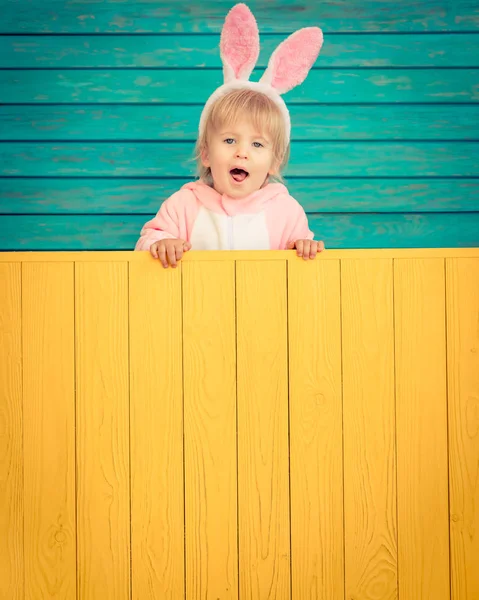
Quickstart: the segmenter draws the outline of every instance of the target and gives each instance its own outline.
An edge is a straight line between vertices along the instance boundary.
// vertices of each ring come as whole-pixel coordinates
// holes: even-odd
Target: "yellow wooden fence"
[[[7,253],[0,255],[0,599],[159,600],[287,600],[478,600],[479,593],[479,249],[327,251],[307,264],[290,252],[190,252],[177,270],[165,270],[146,253],[114,252]]]

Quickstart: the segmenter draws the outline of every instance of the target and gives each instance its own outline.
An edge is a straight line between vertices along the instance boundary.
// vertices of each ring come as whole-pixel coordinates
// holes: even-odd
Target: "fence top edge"
[[[0,262],[124,262],[133,262],[154,260],[147,251],[18,251],[9,252],[0,252]],[[426,248],[356,249],[326,250],[319,255],[317,260],[366,259],[432,258],[479,258],[479,246],[466,248]],[[183,260],[185,262],[252,261],[281,261],[302,260],[296,256],[295,251],[283,251],[191,251],[185,254]]]

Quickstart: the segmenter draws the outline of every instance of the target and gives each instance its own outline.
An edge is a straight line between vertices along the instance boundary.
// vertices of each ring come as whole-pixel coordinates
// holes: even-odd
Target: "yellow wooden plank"
[[[449,430],[450,510],[451,583],[451,600],[474,600],[479,598],[479,259],[451,259],[446,261],[447,343]]]
[[[44,251],[30,252],[0,252],[0,262],[66,262],[74,261],[87,262],[150,261],[154,260],[147,251]],[[410,248],[358,249],[344,250],[326,249],[318,260],[365,259],[411,258],[444,258],[448,257],[467,258],[479,257],[479,247],[469,248]],[[190,251],[182,258],[183,262],[214,261],[254,261],[273,260],[277,261],[296,260],[296,251],[277,250],[273,251],[227,251]]]
[[[409,260],[405,259],[394,262],[396,380],[398,515],[398,549],[399,589],[402,598],[416,598],[436,600],[450,600],[449,569],[448,488],[446,364],[444,259]]]
[[[77,263],[75,269],[76,325],[77,427],[77,490],[78,592],[80,600],[122,600],[130,598],[129,451],[128,315],[127,263],[96,264],[92,263]]]
[[[240,582],[240,597],[250,600],[290,600],[290,526],[289,503],[288,414],[287,306],[286,283],[286,263],[269,262],[237,262],[237,315],[238,459]]]
[[[185,479],[186,511],[186,599],[219,599],[238,599],[236,436],[235,312],[234,279],[234,262],[183,264],[184,342]]]
[[[181,269],[162,269],[157,261],[134,262],[129,265],[130,346],[131,478],[132,562],[132,599],[137,600],[176,600],[184,597],[184,494],[183,465],[183,414]]]
[[[30,263],[22,266],[23,328],[24,452],[25,558],[25,599],[49,598],[76,600],[75,434],[74,295],[73,263]]]
[[[386,260],[345,260],[341,262],[343,375],[345,545],[346,598],[389,600],[397,598],[396,486],[395,449],[393,291],[392,261]],[[405,599],[415,597],[404,595]]]
[[[22,333],[21,310],[21,265],[5,263],[0,265],[0,445],[0,598],[11,600],[24,600],[24,592],[23,514],[24,510],[23,487],[22,392]]]
[[[339,261],[316,261],[310,264],[298,259],[288,264],[288,297],[290,401],[291,519],[292,572],[292,598],[344,600],[343,515],[342,414],[341,370],[340,278]]]

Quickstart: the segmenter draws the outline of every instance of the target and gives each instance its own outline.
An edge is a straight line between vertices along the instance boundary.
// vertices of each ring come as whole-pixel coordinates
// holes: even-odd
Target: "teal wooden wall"
[[[43,0],[0,0],[0,250],[133,249],[142,224],[154,215],[164,199],[194,175],[194,165],[191,159],[201,106],[222,80],[218,44],[223,19],[235,1],[111,0]],[[260,0],[248,2],[259,23],[262,48],[258,67],[252,77],[257,80],[276,44],[297,28],[317,24],[324,30],[325,42],[320,56],[304,85],[284,96],[292,115],[292,157],[286,176],[289,189],[308,211],[312,230],[332,248],[479,246],[479,2],[475,0]]]

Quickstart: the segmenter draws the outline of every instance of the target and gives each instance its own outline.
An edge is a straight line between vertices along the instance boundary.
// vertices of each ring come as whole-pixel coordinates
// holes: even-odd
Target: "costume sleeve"
[[[298,240],[307,239],[312,240],[314,237],[314,233],[309,229],[308,220],[304,210],[300,204],[295,200],[295,205],[292,222],[291,225],[292,225],[291,230],[289,234],[287,242],[295,242]]]
[[[151,220],[145,223],[140,233],[140,237],[136,243],[135,250],[149,250],[151,244],[162,239],[183,239],[187,240],[187,232],[185,214],[184,209],[183,211],[185,191],[180,190],[164,201],[155,217]]]
[[[306,214],[299,202],[287,193],[284,193],[275,198],[275,201],[268,204],[266,211],[266,216],[267,224],[270,236],[270,245],[271,249],[283,250],[288,248],[288,243],[303,239],[313,239],[314,235],[312,231],[310,231]]]

